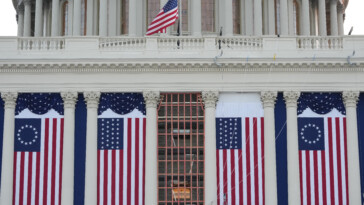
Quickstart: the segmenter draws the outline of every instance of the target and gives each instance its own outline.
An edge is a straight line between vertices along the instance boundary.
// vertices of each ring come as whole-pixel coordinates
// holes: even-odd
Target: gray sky
[[[345,34],[349,34],[348,33],[352,25],[354,28],[352,35],[364,35],[364,14],[363,10],[364,6],[364,0],[350,0],[348,7],[346,10],[346,19],[344,25],[345,30]],[[17,26],[16,19],[15,15],[16,13],[11,0],[0,0],[0,28],[1,28],[0,32],[0,36],[13,36],[17,35]]]

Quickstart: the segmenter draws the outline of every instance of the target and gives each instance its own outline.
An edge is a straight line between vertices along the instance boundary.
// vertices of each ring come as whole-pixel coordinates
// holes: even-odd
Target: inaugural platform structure
[[[179,33],[177,23],[167,29],[167,33],[145,36],[148,25],[167,1],[163,0],[12,0],[17,13],[18,37],[0,37],[0,90],[2,98],[0,113],[0,129],[2,136],[2,154],[0,204],[73,204],[77,205],[140,204],[152,205],[173,204],[223,205],[228,204],[290,204],[362,204],[363,172],[359,164],[364,161],[364,36],[344,35],[343,24],[348,0],[182,0],[178,5],[181,28]]]

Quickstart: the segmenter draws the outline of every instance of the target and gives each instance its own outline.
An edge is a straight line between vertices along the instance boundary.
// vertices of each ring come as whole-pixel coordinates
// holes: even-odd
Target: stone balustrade
[[[348,36],[332,37],[328,36],[318,37],[302,37],[304,36],[290,37],[264,36],[260,37],[239,36],[225,37],[208,35],[199,37],[187,36],[168,36],[134,37],[127,36],[109,37],[100,37],[96,36],[92,37],[0,37],[0,60],[25,59],[30,53],[33,59],[50,59],[81,58],[100,59],[107,58],[130,59],[180,58],[201,59],[211,58],[212,59],[223,51],[221,58],[231,58],[247,60],[260,59],[270,59],[275,61],[280,59],[299,58],[311,59],[330,58],[340,59],[345,63],[349,58],[350,62],[356,59],[363,60],[364,56],[364,50],[359,48],[364,48],[364,36]],[[325,50],[316,56],[312,51],[316,50]],[[27,55],[18,55],[23,53]]]

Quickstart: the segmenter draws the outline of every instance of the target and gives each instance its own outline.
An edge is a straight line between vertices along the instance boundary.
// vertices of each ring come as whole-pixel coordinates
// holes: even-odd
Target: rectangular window
[[[162,95],[162,99],[158,109],[158,197],[159,205],[174,205],[187,204],[204,205],[204,111],[200,93],[166,93]]]

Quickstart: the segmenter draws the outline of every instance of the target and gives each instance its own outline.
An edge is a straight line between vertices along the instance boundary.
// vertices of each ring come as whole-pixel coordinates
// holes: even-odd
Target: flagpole
[[[180,35],[182,35],[182,0],[178,0],[179,2],[178,1],[179,5],[179,21],[180,31]]]

